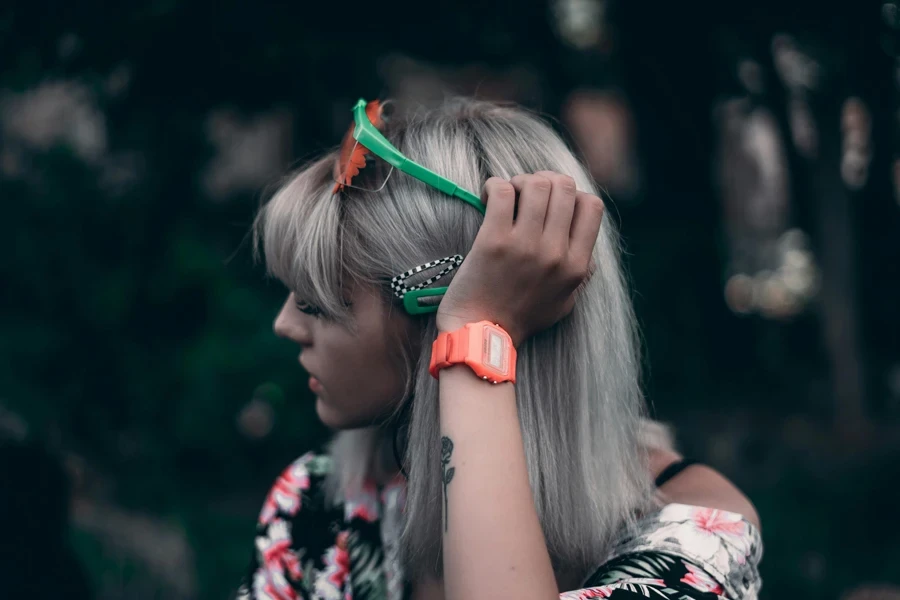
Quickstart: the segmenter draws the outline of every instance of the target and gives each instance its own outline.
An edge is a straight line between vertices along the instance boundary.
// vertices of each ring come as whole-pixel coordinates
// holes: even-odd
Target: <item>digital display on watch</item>
[[[501,332],[489,327],[485,327],[482,345],[482,363],[500,373],[505,375],[509,367],[508,361],[506,340]]]
[[[487,331],[488,341],[488,351],[485,362],[492,367],[498,370],[502,370],[504,361],[503,360],[504,340],[498,333],[491,331]]]

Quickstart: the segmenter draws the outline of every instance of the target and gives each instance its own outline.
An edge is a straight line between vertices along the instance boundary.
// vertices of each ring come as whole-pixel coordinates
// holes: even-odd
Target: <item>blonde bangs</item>
[[[346,269],[343,263],[340,199],[333,194],[332,166],[335,157],[332,153],[310,164],[292,176],[260,211],[254,223],[254,248],[258,259],[261,250],[269,275],[278,279],[301,300],[310,303],[323,311],[328,317],[341,321],[349,319],[350,313],[343,301]]]

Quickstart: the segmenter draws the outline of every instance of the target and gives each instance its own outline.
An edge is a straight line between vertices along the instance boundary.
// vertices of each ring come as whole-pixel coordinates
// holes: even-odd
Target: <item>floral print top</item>
[[[267,497],[260,514],[250,568],[236,595],[238,600],[409,600],[413,588],[405,581],[398,558],[398,545],[405,499],[405,481],[400,475],[383,487],[368,482],[359,497],[347,499],[341,507],[327,508],[323,482],[333,464],[328,456],[308,453],[289,466],[278,478]],[[761,584],[757,568],[763,551],[759,531],[741,515],[716,509],[678,504],[669,504],[641,519],[632,533],[619,539],[610,555],[579,589],[560,594],[560,600],[603,598],[622,600],[645,598],[688,600],[756,600]]]

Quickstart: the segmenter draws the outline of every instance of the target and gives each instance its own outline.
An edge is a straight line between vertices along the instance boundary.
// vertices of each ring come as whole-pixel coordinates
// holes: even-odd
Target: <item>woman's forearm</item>
[[[513,383],[493,385],[480,379],[464,364],[441,370],[440,376],[440,414],[442,437],[442,472],[444,480],[444,583],[446,600],[471,600],[509,598],[524,600],[550,600],[558,598],[558,589],[530,489]]]

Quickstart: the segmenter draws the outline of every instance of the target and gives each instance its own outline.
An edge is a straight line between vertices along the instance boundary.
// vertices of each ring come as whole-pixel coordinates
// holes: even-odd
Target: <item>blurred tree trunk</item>
[[[832,73],[832,79],[811,96],[809,105],[819,137],[818,155],[807,162],[808,188],[812,193],[821,267],[820,306],[824,341],[829,362],[834,396],[834,420],[836,432],[844,439],[854,439],[864,431],[867,419],[862,353],[857,267],[858,253],[852,197],[841,175],[842,147],[841,128],[841,109],[847,95],[837,91],[840,74]]]

